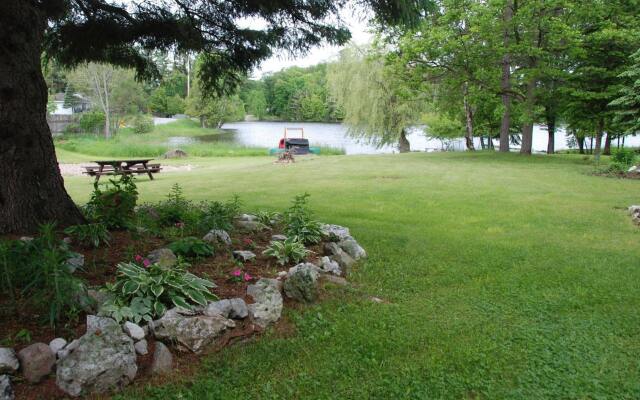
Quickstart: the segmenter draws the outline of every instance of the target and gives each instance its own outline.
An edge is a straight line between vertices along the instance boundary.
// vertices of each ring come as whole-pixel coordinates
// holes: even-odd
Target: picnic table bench
[[[108,175],[139,174],[148,174],[149,178],[153,181],[153,173],[159,173],[162,169],[160,164],[148,164],[153,159],[135,159],[131,160],[106,160],[94,161],[98,166],[86,166],[83,173],[96,178],[97,183],[102,175]]]

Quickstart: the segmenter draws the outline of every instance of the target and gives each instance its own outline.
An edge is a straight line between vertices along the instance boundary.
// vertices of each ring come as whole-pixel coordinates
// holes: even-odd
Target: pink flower
[[[236,277],[240,277],[242,275],[242,271],[239,269],[237,269],[232,272],[232,275]]]
[[[144,259],[143,258],[142,256],[138,254],[138,255],[135,256],[135,261],[139,263],[140,262]]]
[[[250,274],[246,273],[244,275],[244,279],[245,281],[249,281],[253,279],[253,278]]]
[[[179,228],[184,228],[185,224],[182,222],[178,222],[174,225]]]
[[[145,267],[149,267],[150,263],[151,264],[150,260],[146,259],[144,259],[143,262],[143,266]]]
[[[252,240],[248,238],[244,238],[243,241],[246,244],[252,244],[253,242]]]

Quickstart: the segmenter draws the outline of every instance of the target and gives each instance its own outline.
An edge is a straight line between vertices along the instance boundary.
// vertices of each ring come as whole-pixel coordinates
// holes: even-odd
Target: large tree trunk
[[[56,221],[62,225],[75,224],[83,221],[82,215],[65,190],[58,166],[51,135],[46,119],[47,90],[41,69],[41,47],[46,21],[31,2],[22,0],[1,0],[0,5],[0,91],[0,233],[19,232],[32,232],[43,222]]]
[[[535,114],[535,93],[536,79],[532,75],[527,82],[527,96],[525,104],[525,114],[526,122],[523,127],[523,132],[520,153],[530,155],[532,152],[532,142]],[[531,64],[535,67],[535,62]]]
[[[465,82],[463,91],[464,105],[466,121],[466,128],[465,141],[467,150],[471,151],[475,151],[473,140],[473,111],[468,101],[468,84]]]
[[[585,144],[585,138],[583,137],[577,137],[574,133],[574,136],[576,136],[576,140],[579,148],[579,154],[585,154],[585,148],[584,150]]]
[[[610,133],[607,133],[606,135],[605,144],[603,152],[604,155],[611,155],[611,145],[612,137]]]
[[[556,122],[556,116],[550,113],[547,113],[547,121],[548,139],[547,154],[555,154],[555,138]]]
[[[596,140],[594,153],[594,158],[597,164],[598,162],[599,164],[600,159],[602,144],[602,140],[604,128],[604,121],[600,120],[598,124],[598,128],[596,134]]]
[[[511,66],[510,62],[509,45],[510,25],[513,17],[513,0],[507,0],[505,6],[503,17],[505,26],[503,33],[503,45],[506,52],[503,57],[502,62],[502,75],[501,79],[502,101],[504,109],[503,114],[500,133],[500,152],[509,152],[509,138],[511,102],[511,97],[510,93],[511,89],[510,74],[510,70]]]
[[[402,129],[400,135],[399,139],[398,148],[400,153],[405,153],[410,151],[410,144],[406,137],[406,134],[404,129]]]

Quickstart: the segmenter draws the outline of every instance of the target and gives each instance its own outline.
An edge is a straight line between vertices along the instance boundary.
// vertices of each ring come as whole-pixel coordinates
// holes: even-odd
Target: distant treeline
[[[294,67],[263,76],[260,80],[246,80],[241,87],[239,94],[245,105],[245,112],[261,120],[265,119],[295,121],[334,122],[343,119],[343,112],[329,96],[327,85],[327,64],[319,64],[308,68]]]

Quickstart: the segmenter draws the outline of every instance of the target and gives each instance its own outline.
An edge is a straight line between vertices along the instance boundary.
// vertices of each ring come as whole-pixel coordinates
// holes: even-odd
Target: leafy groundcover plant
[[[65,229],[64,232],[76,241],[86,247],[90,247],[99,248],[101,244],[108,245],[111,238],[110,234],[105,225],[101,223],[91,223],[93,224],[75,225],[71,226]]]
[[[188,264],[181,261],[177,265],[168,268],[162,267],[157,264],[150,264],[146,267],[131,263],[125,263],[119,264],[115,283],[107,283],[104,289],[111,296],[101,309],[100,314],[114,318],[118,322],[128,320],[138,323],[142,321],[150,321],[163,315],[168,308],[175,306],[191,310],[195,304],[204,306],[209,302],[218,298],[208,290],[215,286],[212,282],[198,277],[186,271]]]
[[[176,255],[186,257],[206,257],[214,254],[214,249],[210,244],[201,239],[194,237],[185,237],[174,242],[168,245],[168,248],[173,251]]]
[[[284,213],[284,219],[286,234],[290,237],[297,237],[299,241],[305,244],[312,244],[317,243],[321,240],[322,236],[319,222],[313,219],[313,214],[307,205],[309,194],[305,193],[304,195],[299,195],[294,198],[292,206]]]

